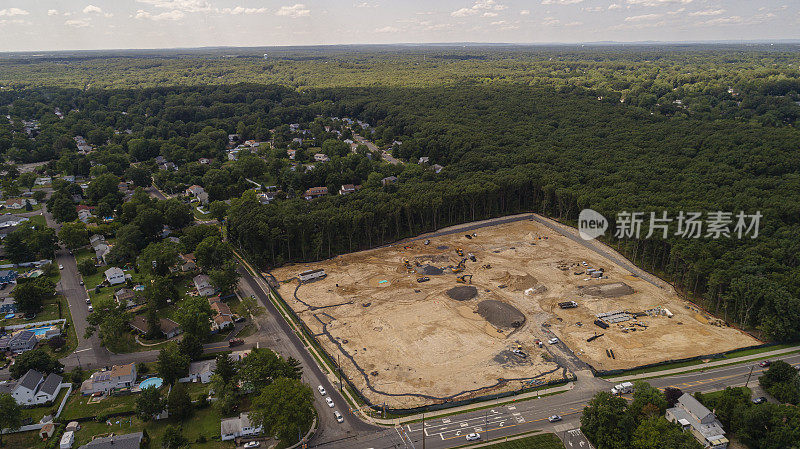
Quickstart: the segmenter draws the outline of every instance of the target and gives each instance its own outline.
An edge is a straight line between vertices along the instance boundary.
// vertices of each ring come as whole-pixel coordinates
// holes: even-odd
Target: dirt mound
[[[476,297],[478,293],[476,286],[456,286],[446,291],[446,294],[452,299],[459,301],[464,301],[472,299]]]
[[[604,284],[583,288],[584,293],[592,296],[609,298],[629,295],[634,293],[634,289],[628,285],[622,282],[618,282],[614,283]]]
[[[529,274],[521,275],[513,275],[507,272],[503,276],[492,279],[509,287],[515,291],[523,291],[538,286],[538,280],[533,276]]]
[[[439,275],[443,274],[443,270],[441,268],[430,265],[424,265],[416,268],[416,272],[420,274],[427,275]]]
[[[500,328],[516,328],[520,327],[524,324],[525,320],[524,314],[514,307],[501,301],[495,300],[485,300],[478,303],[477,313],[494,326]]]

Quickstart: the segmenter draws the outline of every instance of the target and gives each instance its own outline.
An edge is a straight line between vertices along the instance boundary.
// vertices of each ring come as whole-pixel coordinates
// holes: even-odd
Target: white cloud
[[[627,0],[627,3],[632,5],[651,6],[658,6],[673,3],[688,4],[693,2],[693,0]]]
[[[63,23],[67,26],[77,28],[82,28],[87,27],[91,24],[90,23],[89,19],[70,19],[72,20],[67,20]]]
[[[584,0],[542,0],[542,4],[545,5],[556,5],[554,4],[563,5],[568,5],[573,4],[580,3]]]
[[[553,17],[545,17],[542,22],[542,25],[547,26],[557,25],[561,22],[559,20]]]
[[[26,10],[20,9],[21,8],[11,7],[13,8],[0,9],[0,17],[8,17],[17,16],[27,15],[31,14]]]
[[[84,15],[85,14],[97,14],[102,15],[106,17],[111,17],[114,15],[111,13],[104,13],[102,9],[102,8],[99,7],[91,4],[86,6],[83,10]]]
[[[160,21],[169,20],[176,21],[181,19],[185,17],[185,13],[179,10],[174,10],[157,14],[153,14],[147,11],[142,10],[138,10],[133,18],[138,19],[144,19],[156,21]]]
[[[695,25],[710,26],[719,25],[740,24],[744,22],[744,19],[740,16],[730,16],[726,17],[722,17],[716,18],[701,22],[696,23]]]
[[[723,14],[726,11],[723,9],[717,9],[715,10],[707,10],[695,11],[688,14],[691,16],[714,16]]]
[[[530,10],[521,10],[520,13],[520,15],[530,15]]]
[[[612,10],[621,9],[622,7],[621,5],[612,3],[608,6],[608,10]]]
[[[496,21],[489,23],[494,26],[498,26],[505,25],[507,22],[504,20],[499,20],[501,21]]]
[[[584,8],[584,11],[591,12],[596,12],[605,11],[606,9],[605,7],[601,6],[598,6],[594,7],[588,7]]]
[[[483,12],[483,17],[497,17],[498,15],[498,13],[494,12],[485,12],[484,14]]]
[[[211,12],[213,9],[210,3],[204,0],[137,0],[137,2],[147,4],[159,8],[168,9],[173,11],[190,12]]]
[[[269,8],[264,7],[258,8],[246,8],[241,6],[237,6],[233,8],[224,8],[219,12],[226,14],[236,15],[245,14],[260,14],[268,12]]]
[[[401,31],[399,28],[391,26],[385,26],[380,28],[376,28],[374,31],[378,33],[395,33]]]
[[[507,9],[507,6],[498,3],[494,0],[477,0],[470,8],[462,8],[452,12],[450,16],[457,17],[462,17],[478,15],[483,11],[485,17],[487,11],[501,11]],[[494,16],[488,15],[489,18]]]
[[[47,11],[47,15],[50,16],[58,15],[59,13],[59,11],[55,9],[50,9]]]
[[[579,21],[572,21],[574,22],[569,22],[564,24],[564,26],[578,26],[583,25],[583,22]]]
[[[642,14],[644,15],[630,16],[625,18],[624,21],[627,22],[632,22],[647,21],[656,19],[661,17],[663,15],[661,14]]]
[[[303,4],[296,4],[292,6],[283,6],[274,13],[279,16],[287,16],[293,18],[305,17],[310,15],[310,10]]]
[[[365,1],[355,4],[354,5],[355,8],[376,8],[380,5],[377,3],[370,3]]]

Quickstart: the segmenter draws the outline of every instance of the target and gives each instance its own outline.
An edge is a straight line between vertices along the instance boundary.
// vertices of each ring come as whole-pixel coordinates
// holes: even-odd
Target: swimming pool
[[[163,383],[163,379],[162,379],[158,377],[154,377],[146,379],[139,384],[139,388],[143,390],[143,389],[151,387],[160,388]]]
[[[44,326],[28,329],[31,330],[38,337],[44,336],[45,335],[47,331],[48,331],[55,326],[49,325],[45,326]]]

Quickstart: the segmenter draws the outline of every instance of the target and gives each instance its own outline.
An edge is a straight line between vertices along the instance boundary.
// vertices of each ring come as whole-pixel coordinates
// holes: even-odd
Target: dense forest
[[[792,48],[663,48],[439,50],[405,52],[280,53],[266,59],[245,54],[235,58],[185,56],[181,57],[5,59],[0,64],[0,113],[9,116],[9,124],[0,124],[0,154],[17,163],[53,160],[45,167],[49,172],[99,176],[107,172],[130,179],[129,165],[151,172],[158,186],[176,192],[192,184],[203,185],[213,201],[231,200],[227,224],[230,241],[264,269],[288,262],[315,260],[376,246],[445,226],[530,210],[573,224],[582,208],[592,208],[612,218],[622,211],[699,211],[762,212],[760,235],[755,239],[666,238],[608,241],[639,265],[664,276],[697,302],[722,317],[774,340],[800,339],[800,146],[800,134],[794,125],[800,113],[800,56]],[[407,163],[391,166],[363,150],[349,154],[329,130],[351,132],[331,117],[352,117],[372,126],[354,129]],[[224,159],[228,133],[245,139],[272,140],[272,144],[231,162]],[[358,193],[306,201],[297,194],[314,185],[337,189],[343,182],[365,185]],[[293,145],[302,156],[326,149],[332,160],[305,171],[285,153]],[[247,179],[274,186],[282,193],[281,200],[262,205]],[[82,134],[97,149],[88,155],[77,154],[73,137]],[[301,143],[291,143],[290,122],[312,131]],[[39,120],[40,129],[34,139],[21,132],[21,120]],[[154,158],[160,156],[179,165],[176,172],[159,171]],[[439,174],[416,162],[421,156],[445,167]],[[383,186],[380,179],[397,175],[398,183]],[[62,120],[53,114],[54,107],[65,113]],[[211,164],[200,164],[197,158],[212,158]]]

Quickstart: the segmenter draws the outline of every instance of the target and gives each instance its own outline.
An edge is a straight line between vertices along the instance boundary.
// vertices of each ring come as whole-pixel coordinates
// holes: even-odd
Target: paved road
[[[374,433],[381,428],[364,422],[348,412],[349,406],[345,400],[322,372],[314,359],[306,349],[303,343],[291,329],[267,296],[269,289],[263,279],[254,277],[246,270],[240,267],[238,272],[242,275],[240,285],[243,295],[255,295],[267,311],[267,317],[261,320],[260,342],[285,357],[293,357],[301,362],[303,369],[303,381],[309,384],[314,390],[316,408],[320,417],[319,430],[312,440],[312,444],[319,444],[327,441],[335,447],[341,442],[352,438],[361,433]],[[329,408],[324,399],[316,390],[317,385],[322,385],[336,405],[334,409]],[[333,415],[333,410],[337,410],[344,415],[344,423],[337,423]]]
[[[388,152],[384,150],[379,149],[375,144],[357,134],[353,134],[353,137],[356,142],[366,145],[371,152],[380,154],[383,159],[388,162],[395,165],[402,164],[402,161],[395,158]]]
[[[427,420],[424,427],[425,447],[433,449],[456,447],[466,443],[465,435],[472,433],[480,433],[484,440],[488,438],[508,437],[524,432],[539,430],[558,433],[566,441],[574,441],[577,448],[582,438],[576,433],[569,433],[567,429],[579,428],[582,409],[595,393],[611,387],[610,382],[600,387],[597,383],[584,388],[579,380],[573,390],[547,397],[515,402],[487,409],[446,417]],[[650,384],[658,388],[675,387],[690,393],[716,391],[726,387],[744,385],[753,367],[749,385],[753,388],[764,369],[751,364],[740,364],[703,371],[647,380]],[[379,431],[362,434],[344,441],[312,444],[312,447],[323,448],[422,448],[423,423],[415,423]],[[800,354],[777,357],[795,365],[800,364]],[[564,419],[556,424],[548,422],[548,416],[559,415]]]

